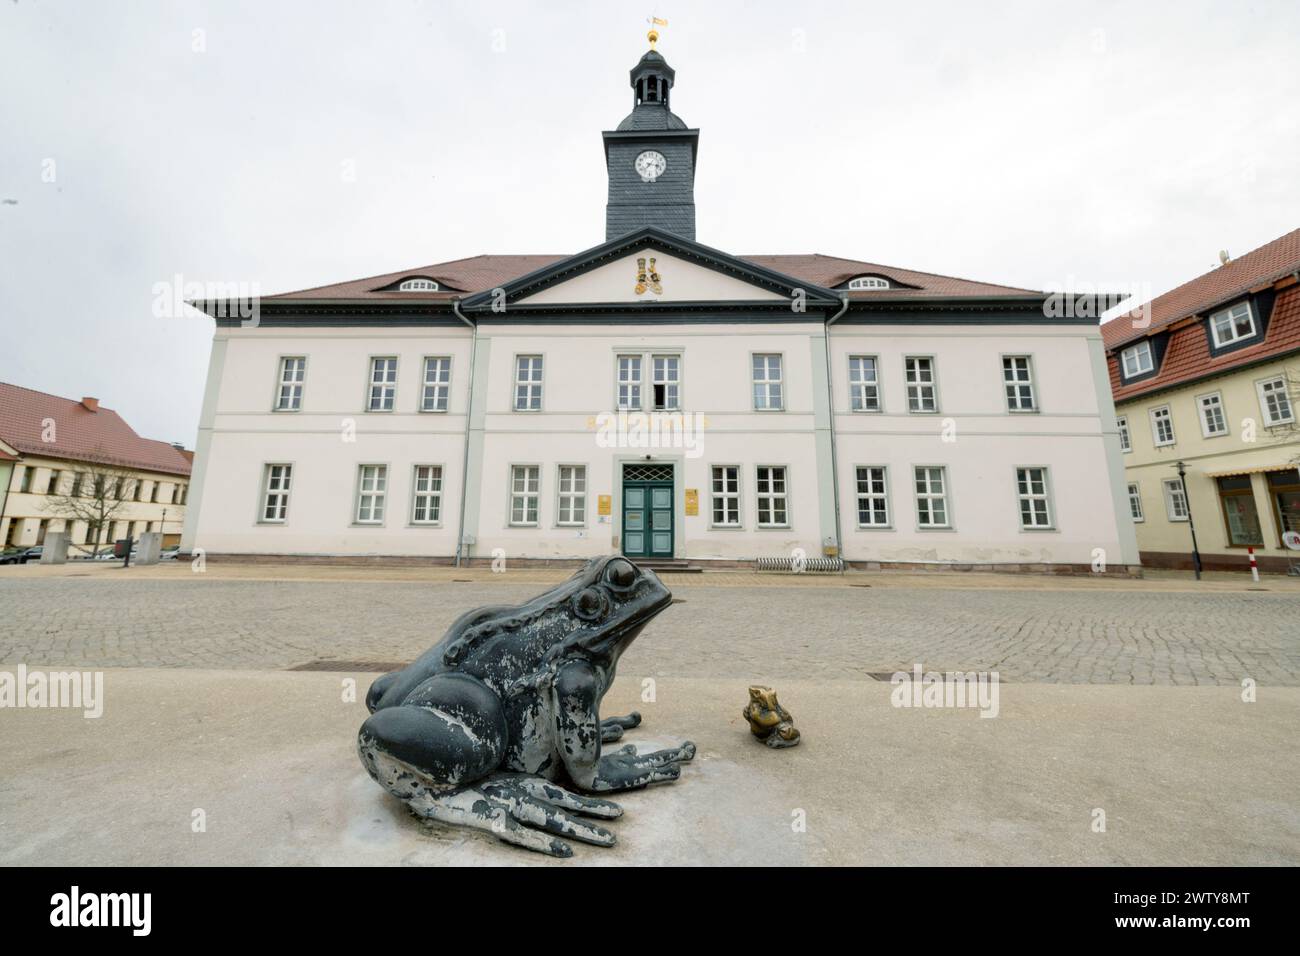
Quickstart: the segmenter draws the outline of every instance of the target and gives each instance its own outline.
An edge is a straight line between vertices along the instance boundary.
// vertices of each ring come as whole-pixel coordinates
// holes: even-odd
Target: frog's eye
[[[629,562],[622,560],[614,560],[608,565],[605,574],[607,582],[616,588],[625,589],[631,587],[636,579],[636,571]]]
[[[605,597],[598,589],[588,587],[574,597],[573,604],[574,613],[581,619],[585,621],[593,621],[602,617],[606,611],[607,601]]]

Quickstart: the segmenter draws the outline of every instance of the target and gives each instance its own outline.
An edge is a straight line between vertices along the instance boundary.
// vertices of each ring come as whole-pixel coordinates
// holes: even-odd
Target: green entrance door
[[[672,558],[674,542],[674,495],[671,465],[625,465],[624,470],[622,492],[622,550],[625,555],[636,558]]]

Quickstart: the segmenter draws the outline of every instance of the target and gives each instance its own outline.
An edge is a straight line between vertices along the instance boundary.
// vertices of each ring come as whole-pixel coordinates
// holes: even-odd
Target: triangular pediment
[[[465,304],[466,311],[502,311],[502,307],[534,310],[607,305],[613,307],[668,307],[751,304],[763,308],[781,307],[798,299],[808,305],[839,304],[834,293],[650,226],[560,261],[494,289],[469,298]]]

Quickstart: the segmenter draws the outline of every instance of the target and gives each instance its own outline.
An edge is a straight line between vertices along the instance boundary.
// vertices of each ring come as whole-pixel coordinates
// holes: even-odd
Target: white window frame
[[[261,501],[258,513],[258,522],[264,524],[284,524],[287,520],[287,511],[292,482],[293,463],[285,462],[269,462],[264,464],[263,472]],[[268,517],[268,512],[272,512],[273,496],[275,517]]]
[[[507,518],[509,527],[540,527],[541,475],[541,466],[536,464],[511,464],[509,472]],[[516,501],[522,502],[521,512],[524,517],[520,520],[515,520],[515,509]],[[518,475],[524,478],[523,489],[517,492],[515,480]],[[528,503],[531,498],[534,516],[533,520],[528,520]],[[530,488],[529,478],[532,482]]]
[[[1154,447],[1166,447],[1176,444],[1176,434],[1173,423],[1171,406],[1166,404],[1149,408],[1149,418]],[[1161,419],[1160,412],[1164,412],[1163,420],[1167,423],[1169,435],[1168,440],[1162,440],[1159,425]]]
[[[888,289],[891,287],[889,281],[881,277],[873,276],[858,276],[850,280],[848,287],[850,291]]]
[[[1162,479],[1163,498],[1164,496],[1167,517],[1170,522],[1181,522],[1188,521],[1188,504],[1182,483],[1182,479],[1178,478]],[[1183,506],[1183,513],[1180,517],[1176,512],[1175,505],[1176,501],[1181,501]]]
[[[939,398],[937,376],[937,361],[933,355],[908,355],[904,357],[905,384],[909,414],[939,414]],[[931,408],[917,407],[923,404],[921,400],[928,388]],[[928,372],[928,381],[922,377],[923,368],[921,363],[926,363],[924,370]]]
[[[1051,497],[1050,469],[1046,466],[1036,465],[1015,467],[1015,485],[1021,531],[1048,531],[1055,530],[1054,509]],[[1030,503],[1030,514],[1033,523],[1026,523],[1025,503]],[[1033,472],[1042,472],[1037,482],[1039,489],[1035,487],[1036,481]],[[1041,504],[1042,508],[1041,513],[1034,505]]]
[[[790,497],[789,466],[761,464],[755,466],[756,510],[756,527],[763,529],[779,529],[791,527],[789,507]],[[763,519],[764,504],[766,500],[769,519],[766,523]],[[778,508],[783,515],[783,520],[779,521],[775,520]],[[775,490],[779,471],[781,490]],[[763,474],[766,470],[766,483]]]
[[[944,465],[912,465],[912,496],[916,503],[916,526],[918,530],[927,531],[937,529],[942,531],[952,529],[952,511],[948,497],[948,468]],[[926,502],[924,513],[927,517],[934,517],[934,509],[928,502],[939,501],[943,506],[943,523],[921,521],[922,510],[921,503]],[[918,473],[925,471],[925,492],[918,488],[917,483],[921,477]],[[939,491],[934,490],[933,476],[929,473],[939,472]]]
[[[774,352],[755,352],[750,354],[750,366],[752,385],[752,398],[754,410],[761,412],[783,411],[785,407],[784,370],[784,353]],[[773,360],[775,360],[775,377],[773,377]],[[762,363],[761,371],[758,365],[760,359]],[[760,393],[763,399],[760,403]]]
[[[850,398],[850,410],[855,413],[873,414],[882,412],[883,408],[880,378],[880,365],[879,356],[874,354],[850,354],[848,358],[848,367]],[[865,363],[870,363],[870,378],[867,377]]]
[[[422,527],[437,527],[442,525],[443,491],[445,470],[441,464],[417,464],[412,467],[410,524]],[[419,517],[419,512],[422,505],[425,511],[425,518]],[[426,469],[429,474],[421,475]],[[429,518],[431,512],[435,515]]]
[[[1230,433],[1221,391],[1216,391],[1196,396],[1195,402],[1203,438],[1223,437]],[[1211,416],[1206,413],[1211,411],[1217,411],[1218,421],[1222,427],[1216,430],[1211,429]]]
[[[875,530],[888,529],[892,527],[892,511],[890,504],[888,466],[883,465],[861,465],[854,468],[854,499],[857,516],[857,525],[858,529]],[[876,509],[870,505],[877,502],[883,505],[883,520],[875,521]],[[871,519],[865,522],[862,519],[864,501],[868,502],[867,512]],[[868,491],[863,491],[863,472],[867,473]],[[874,485],[878,475],[872,473],[878,473],[879,491]]]
[[[673,353],[655,353],[650,356],[651,379],[649,395],[651,411],[676,411],[681,409],[681,355]],[[655,388],[660,385],[664,386],[665,403],[661,406],[655,402]],[[667,372],[671,369],[674,374],[670,377]],[[662,375],[660,366],[662,362]]]
[[[433,291],[440,291],[440,286],[436,281],[426,278],[411,278],[401,282],[398,290],[402,292]]]
[[[301,355],[286,355],[280,357],[280,373],[277,386],[274,412],[296,412],[301,410],[302,399],[305,381],[305,371],[306,357]],[[300,363],[296,366],[291,368],[290,363]]]
[[[357,482],[353,516],[354,525],[373,526],[383,526],[387,512],[386,501],[388,482],[388,464],[371,462],[359,464],[357,468]],[[362,517],[364,511],[368,517]]]
[[[536,353],[523,353],[514,355],[514,370],[512,390],[512,408],[514,412],[537,413],[542,411],[545,365],[544,355]],[[524,405],[520,404],[521,388],[526,389]],[[524,362],[528,362],[526,376]],[[534,393],[537,406],[533,407]],[[537,374],[533,377],[534,369]]]
[[[616,410],[640,411],[642,407],[643,395],[643,356],[638,353],[621,352],[616,355]]]
[[[1026,354],[1006,354],[1001,357],[1002,361],[1003,381],[1006,404],[1009,413],[1018,414],[1038,412],[1037,396],[1034,378],[1032,355]],[[1023,404],[1022,393],[1024,389],[1028,390],[1027,404]],[[1023,370],[1017,367],[1017,363],[1023,363]],[[1019,377],[1022,370],[1024,377]]]
[[[1208,319],[1213,341],[1216,348],[1222,348],[1255,337],[1258,331],[1249,299],[1214,313]],[[1238,333],[1237,322],[1244,317],[1247,321],[1249,331]],[[1230,334],[1226,338],[1220,335],[1220,322],[1224,323],[1225,331]]]
[[[1133,451],[1131,436],[1127,415],[1119,415],[1116,419],[1117,429],[1122,453],[1128,454]]]
[[[1154,370],[1154,358],[1150,341],[1145,339],[1122,350],[1120,354],[1120,365],[1123,378],[1130,379]],[[1134,368],[1130,371],[1130,357],[1134,360]]]
[[[742,467],[737,464],[716,464],[710,466],[710,527],[720,529],[738,529],[743,527],[742,494]],[[723,509],[724,518],[729,512],[728,502],[734,508],[735,522],[726,521],[719,523],[717,519],[717,504],[719,500],[723,502]],[[718,490],[718,471],[722,471],[722,491]],[[734,480],[734,490],[728,489],[729,479]]]
[[[1127,484],[1127,490],[1132,520],[1136,523],[1141,523],[1145,521],[1144,512],[1141,498],[1140,485],[1134,481]]]
[[[393,412],[396,408],[396,400],[398,365],[398,356],[391,355],[375,355],[370,357],[366,408],[367,412],[382,413]]]
[[[449,412],[452,359],[450,355],[427,355],[423,357],[422,370],[421,399],[420,411],[426,413],[445,413]],[[431,369],[438,373],[431,381],[430,376]],[[437,377],[445,373],[445,379]],[[431,389],[433,401],[430,403]]]
[[[1265,427],[1273,427],[1295,423],[1295,405],[1289,391],[1286,375],[1277,375],[1256,381],[1255,386]],[[1272,417],[1268,400],[1268,396],[1279,391],[1288,411],[1286,417]]]
[[[585,464],[564,463],[557,465],[556,527],[585,527],[587,522],[587,500],[588,470]],[[566,483],[566,469],[569,473]]]

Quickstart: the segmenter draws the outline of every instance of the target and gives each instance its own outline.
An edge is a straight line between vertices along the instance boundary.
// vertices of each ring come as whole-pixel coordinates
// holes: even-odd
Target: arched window
[[[407,292],[420,291],[439,291],[439,287],[437,282],[433,280],[425,278],[415,278],[404,280],[399,287],[399,291]]]
[[[880,277],[872,276],[861,276],[852,279],[849,283],[848,289],[853,290],[862,290],[885,289],[891,288],[888,280]]]

